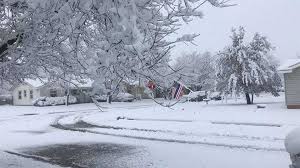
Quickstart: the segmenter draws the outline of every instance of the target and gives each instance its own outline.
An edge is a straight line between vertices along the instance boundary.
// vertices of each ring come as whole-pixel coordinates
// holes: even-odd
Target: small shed
[[[283,65],[279,67],[279,72],[281,72],[282,73],[284,77],[285,97],[286,105],[288,109],[300,109],[300,59],[289,59],[291,60],[287,60]]]

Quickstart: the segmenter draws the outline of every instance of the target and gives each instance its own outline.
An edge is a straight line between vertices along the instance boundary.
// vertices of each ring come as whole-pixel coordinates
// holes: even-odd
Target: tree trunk
[[[254,94],[252,92],[251,97],[251,104],[253,104],[254,100]]]
[[[66,99],[65,105],[68,106],[69,105],[70,91],[69,84],[67,84],[67,88]]]
[[[247,104],[252,104],[251,101],[249,93],[245,93]]]
[[[108,92],[107,95],[107,101],[110,105],[112,101],[112,97],[111,92]]]
[[[66,106],[70,105],[69,104],[69,96],[70,96],[68,92],[66,99]]]

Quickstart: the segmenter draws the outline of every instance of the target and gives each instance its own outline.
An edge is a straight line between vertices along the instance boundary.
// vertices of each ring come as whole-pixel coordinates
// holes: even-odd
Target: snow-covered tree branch
[[[175,41],[168,41],[166,37],[177,32],[183,20],[187,23],[196,17],[202,17],[202,13],[199,9],[205,2],[217,7],[223,7],[227,5],[224,1],[210,0],[186,0],[182,1],[166,0],[66,0],[12,0],[0,0],[0,27],[1,31],[0,40],[0,62],[1,80],[14,81],[29,78],[53,76],[57,78],[65,78],[67,73],[76,79],[88,77],[103,84],[110,82],[117,84],[121,79],[150,78],[159,75],[168,75],[158,69],[168,67],[170,52],[176,42],[191,42],[197,35],[193,34],[180,37]]]
[[[279,76],[277,72],[277,67],[278,65],[272,56],[271,53],[274,48],[272,46],[265,36],[261,36],[260,34],[256,33],[250,43],[245,43],[245,31],[243,27],[240,27],[239,30],[233,30],[231,38],[232,40],[232,44],[219,53],[219,57],[217,63],[217,71],[218,89],[226,93],[231,93],[235,95],[244,93],[248,104],[253,104],[253,95],[263,92],[271,92],[274,96],[278,96],[277,88],[281,87],[281,81]],[[252,95],[252,99],[251,100],[250,95]]]
[[[215,61],[213,57],[210,53],[207,52],[202,54],[195,52],[194,52],[190,54],[186,54],[180,57],[176,60],[175,68],[180,70],[178,74],[180,75],[180,80],[195,91],[202,90],[213,90],[215,86],[214,87],[215,81],[215,69],[214,65]]]

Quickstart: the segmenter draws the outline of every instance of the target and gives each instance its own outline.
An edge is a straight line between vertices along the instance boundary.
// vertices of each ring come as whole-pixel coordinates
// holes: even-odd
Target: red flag
[[[153,81],[149,81],[147,84],[147,87],[152,90],[154,90],[156,87],[155,83]]]

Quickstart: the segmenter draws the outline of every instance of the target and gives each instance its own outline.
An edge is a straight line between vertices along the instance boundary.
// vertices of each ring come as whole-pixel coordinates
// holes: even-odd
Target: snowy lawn
[[[255,99],[256,103],[266,104],[266,108],[258,109],[256,105],[244,105],[244,99],[230,100],[226,103],[221,101],[210,101],[207,106],[204,102],[177,103],[172,109],[162,107],[150,100],[146,100],[128,103],[101,104],[106,107],[104,112],[99,112],[94,104],[82,104],[66,106],[37,107],[23,106],[0,106],[0,150],[17,151],[21,148],[59,144],[98,142],[118,143],[146,147],[149,151],[149,156],[153,161],[153,167],[204,167],[215,168],[223,166],[228,167],[269,167],[276,168],[289,167],[289,157],[284,148],[284,139],[287,133],[292,129],[299,126],[300,110],[287,110],[284,105],[284,96],[275,98],[268,95],[264,95]]]
[[[204,103],[188,103],[178,104],[172,109],[165,108],[155,104],[150,107],[141,105],[140,108],[129,108],[128,106],[120,107],[112,105],[103,113],[95,113],[80,116],[76,115],[67,116],[57,121],[62,125],[70,124],[78,122],[82,122],[91,124],[88,130],[103,134],[109,134],[119,136],[166,141],[172,141],[184,143],[201,144],[229,147],[257,149],[275,151],[284,151],[284,139],[287,133],[292,129],[300,126],[298,119],[300,116],[299,110],[287,110],[282,102],[282,97],[274,98],[268,96],[259,98],[258,102],[266,104],[266,108],[258,109],[256,105],[245,105],[241,104],[245,100],[230,101],[231,104],[223,104],[221,101],[211,102],[207,105]]]

